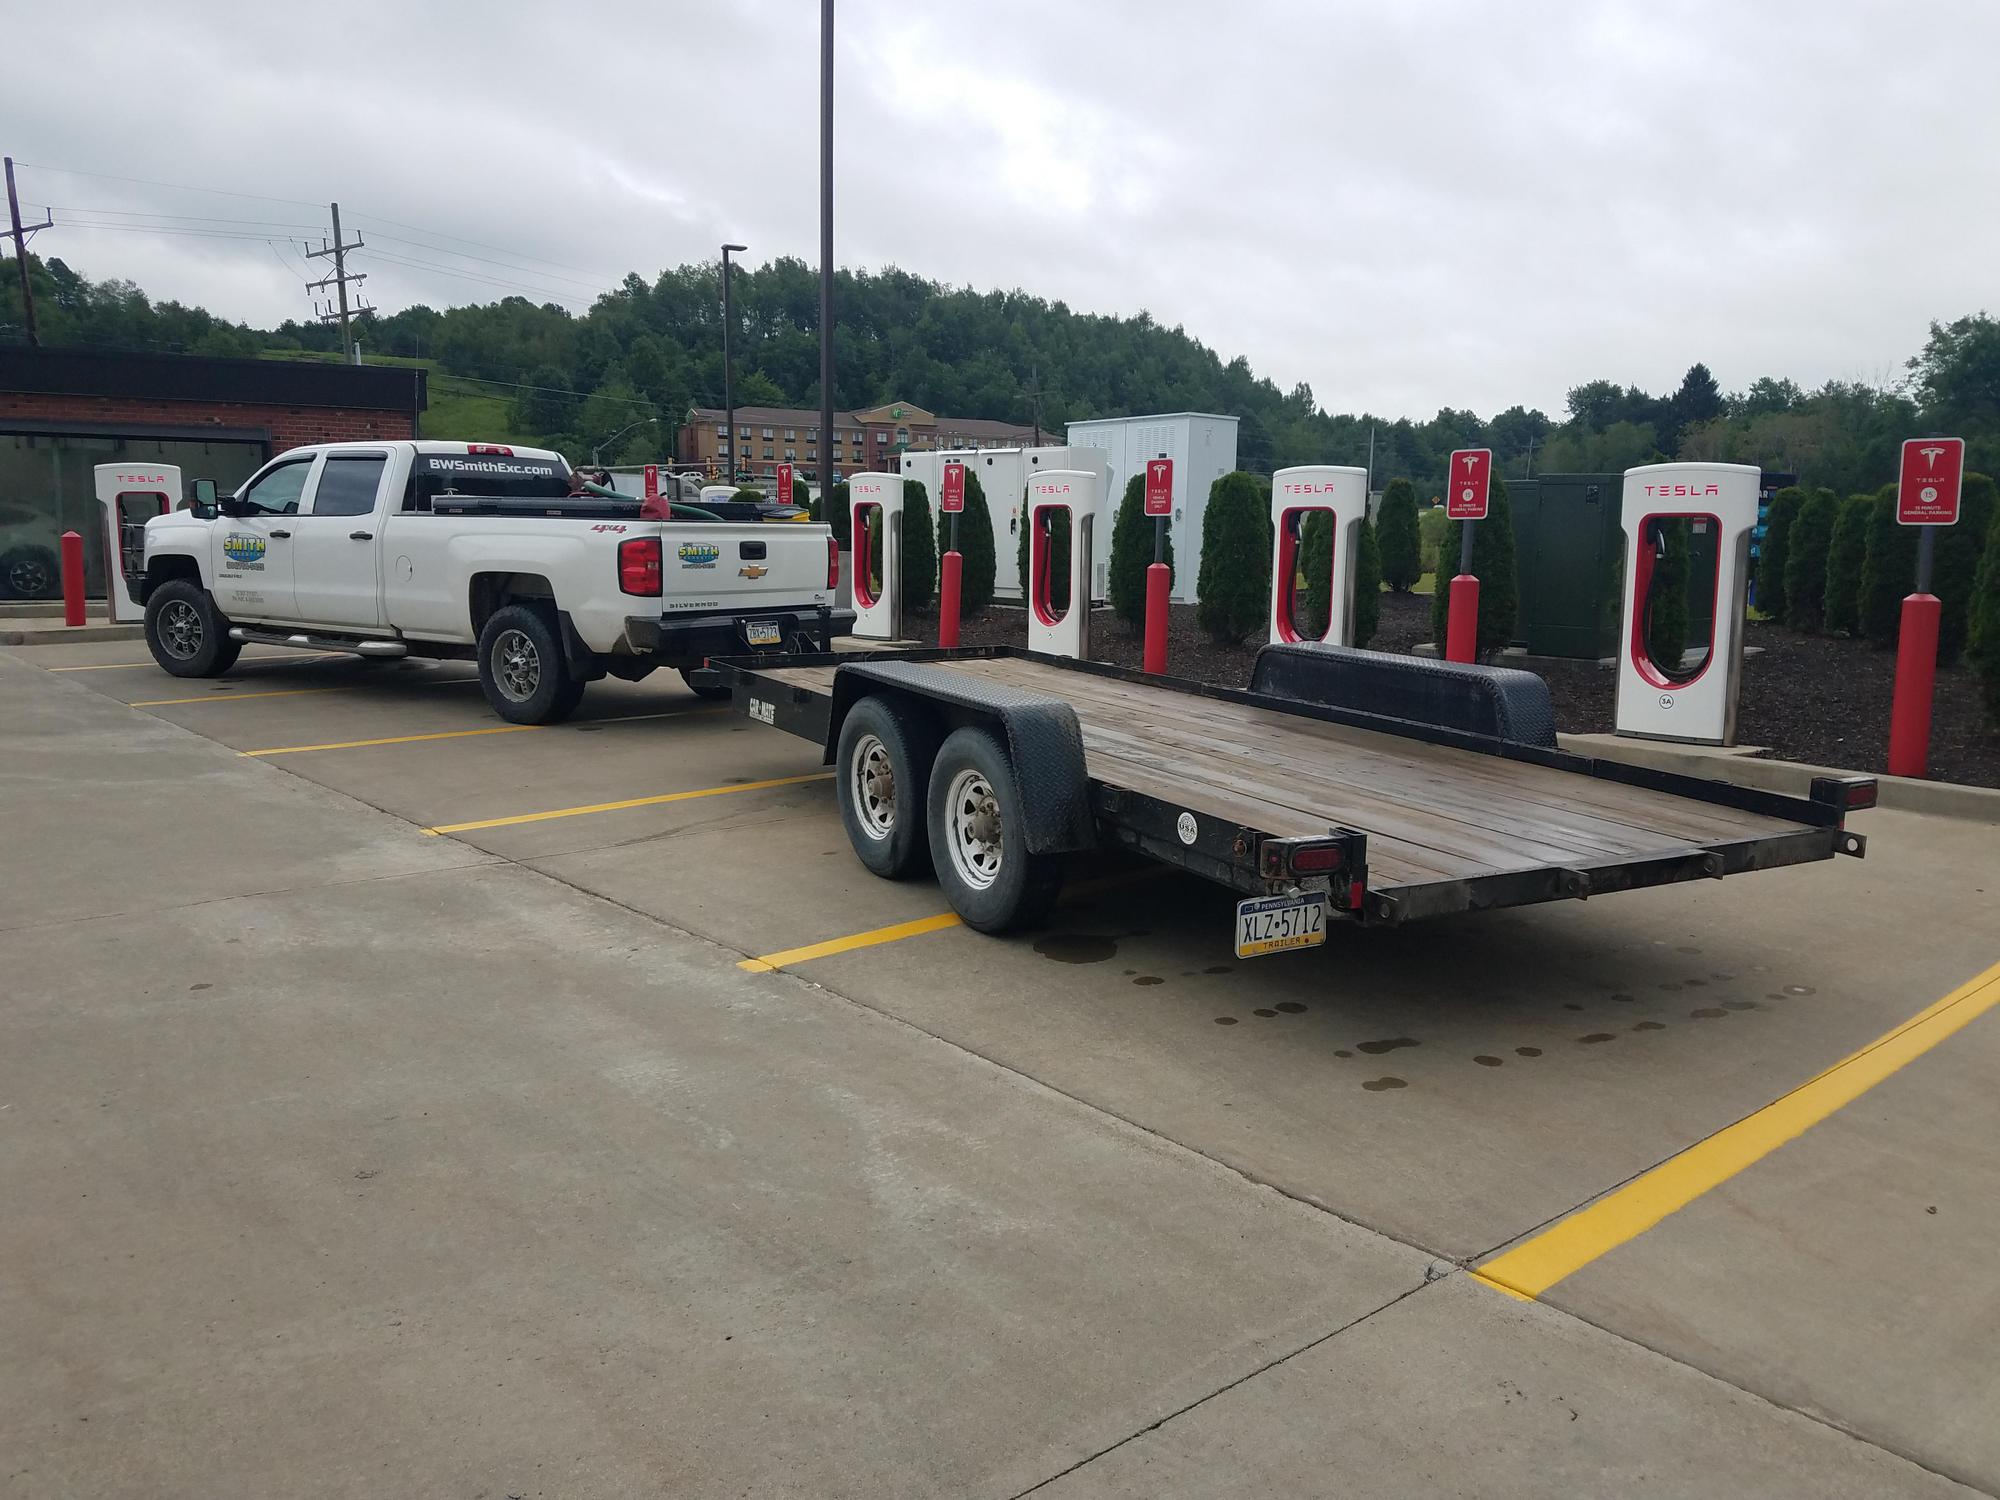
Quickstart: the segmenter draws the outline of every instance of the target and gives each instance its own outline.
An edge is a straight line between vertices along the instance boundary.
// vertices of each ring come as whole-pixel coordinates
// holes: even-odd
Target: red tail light
[[[621,591],[633,595],[659,596],[662,592],[663,557],[662,542],[658,537],[641,537],[622,540],[618,547],[618,572]]]
[[[1292,871],[1299,874],[1328,872],[1340,867],[1344,861],[1344,851],[1339,844],[1303,845],[1293,849],[1290,863]]]
[[[509,457],[513,456],[511,447],[495,445],[467,444],[467,452],[472,455],[501,456]]]
[[[828,591],[836,590],[839,580],[839,550],[837,540],[830,534],[827,539],[827,563],[826,586]]]

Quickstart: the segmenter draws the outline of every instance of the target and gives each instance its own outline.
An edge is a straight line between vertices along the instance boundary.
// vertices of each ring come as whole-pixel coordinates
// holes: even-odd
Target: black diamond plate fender
[[[1546,682],[1528,671],[1405,656],[1318,644],[1288,644],[1264,646],[1254,661],[1251,691],[1331,708],[1350,709],[1548,748],[1557,745],[1554,715]]]
[[[887,688],[886,696],[924,700],[943,708],[943,717],[954,724],[981,721],[996,723],[1001,730],[1025,798],[1025,839],[1031,853],[1085,850],[1097,845],[1082,738],[1075,712],[1066,701],[953,672],[948,666],[908,662],[878,661],[843,665],[836,671],[827,746],[836,745],[847,710],[860,698]]]

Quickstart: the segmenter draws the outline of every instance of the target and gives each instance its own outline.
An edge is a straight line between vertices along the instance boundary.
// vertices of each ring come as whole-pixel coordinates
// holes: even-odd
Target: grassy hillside
[[[428,371],[428,406],[421,419],[421,433],[428,438],[515,443],[530,447],[537,442],[536,435],[517,429],[512,420],[512,400],[502,388],[439,372],[434,360],[371,354],[364,349],[363,363],[373,366],[419,367]],[[275,359],[340,362],[338,353],[294,350],[269,350],[259,357]]]

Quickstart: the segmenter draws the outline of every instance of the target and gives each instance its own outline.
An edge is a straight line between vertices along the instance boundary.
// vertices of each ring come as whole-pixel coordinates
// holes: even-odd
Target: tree
[[[1690,427],[1709,422],[1724,415],[1725,405],[1716,381],[1706,365],[1698,362],[1688,369],[1680,386],[1669,402],[1671,432],[1667,446],[1677,452],[1680,434]]]
[[[1270,518],[1263,491],[1254,475],[1240,470],[1222,475],[1212,484],[1203,520],[1201,561],[1198,576],[1198,622],[1218,642],[1238,642],[1265,621],[1270,595]]]
[[[993,597],[996,574],[996,560],[990,511],[976,472],[971,465],[966,465],[965,504],[960,519],[961,585],[961,612],[964,617],[978,616],[989,607]],[[940,526],[948,524],[941,516]]]
[[[812,508],[812,520],[830,526],[837,543],[842,550],[851,549],[851,514],[849,488],[845,481],[835,483],[830,492],[823,492]]]
[[[1880,648],[1894,647],[1900,630],[1901,600],[1913,590],[1917,547],[1915,528],[1900,525],[1896,520],[1897,486],[1885,485],[1876,495],[1871,506],[1859,601],[1859,624],[1862,635]]]
[[[1940,601],[1938,660],[1940,666],[1955,665],[1966,649],[1976,588],[1976,578],[1996,507],[1996,487],[1993,480],[1984,474],[1970,473],[1964,475],[1960,519],[1955,525],[1941,530],[1935,545],[1932,591]]]
[[[1987,527],[1969,606],[1969,659],[1979,679],[1989,726],[2000,730],[2000,506],[1996,509]]]
[[[551,364],[535,366],[527,375],[524,388],[516,394],[511,418],[516,428],[541,436],[566,431],[577,410],[576,398],[565,370]]]
[[[1818,632],[1823,626],[1829,549],[1840,503],[1831,490],[1818,489],[1804,505],[1792,527],[1785,585],[1787,609],[1786,624],[1797,631]]]
[[[1925,420],[1938,431],[1962,434],[1979,453],[1968,452],[1968,467],[1994,463],[2000,456],[2000,322],[1984,312],[1943,325],[1933,321],[1923,352],[1907,361]]]
[[[1481,580],[1475,652],[1483,656],[1508,645],[1514,636],[1518,609],[1518,585],[1510,498],[1504,481],[1496,474],[1491,481],[1488,519],[1477,523],[1474,536],[1473,573]],[[1442,651],[1447,635],[1449,593],[1448,576],[1456,572],[1464,522],[1448,522],[1441,543],[1431,614],[1433,640]]]
[[[1798,513],[1810,493],[1797,485],[1778,490],[1768,507],[1765,535],[1761,544],[1755,590],[1757,608],[1769,618],[1782,620],[1786,613],[1784,577],[1789,555],[1790,534]]]
[[[1308,514],[1301,529],[1298,564],[1306,579],[1305,624],[1312,633],[1326,632],[1331,622],[1332,606],[1331,592],[1333,563],[1331,515],[1323,511]],[[1363,518],[1354,533],[1353,602],[1350,645],[1365,648],[1379,627],[1382,583],[1382,566],[1376,526]]]
[[[1385,492],[1374,529],[1379,547],[1383,580],[1393,592],[1407,593],[1422,576],[1421,540],[1415,488],[1407,478],[1391,480]]]
[[[790,503],[810,514],[812,510],[809,486],[795,469],[791,486]]]
[[[1070,535],[1070,519],[1067,509],[1058,509],[1051,515],[1048,554],[1049,586],[1049,607],[1059,613],[1067,609],[1069,601]],[[1024,488],[1017,532],[1017,565],[1024,599],[1032,603],[1033,593],[1030,582],[1030,519],[1027,492]]]
[[[1661,550],[1654,563],[1649,585],[1649,598],[1639,604],[1644,613],[1647,654],[1653,662],[1671,672],[1679,668],[1687,648],[1689,625],[1688,593],[1690,576],[1690,548],[1689,523],[1684,519],[1664,519],[1658,523]],[[1650,539],[1642,539],[1642,546],[1650,544]]]
[[[1829,546],[1823,616],[1826,629],[1830,632],[1851,635],[1859,634],[1861,580],[1874,497],[1854,494],[1842,502],[1837,514]]]
[[[1129,479],[1114,519],[1108,578],[1110,602],[1116,615],[1135,631],[1143,629],[1146,606],[1146,582],[1154,551],[1155,519],[1144,514],[1144,473],[1136,473]],[[1172,539],[1169,531],[1165,543],[1164,560],[1169,570],[1170,587],[1173,563]]]
[[[920,481],[904,480],[903,485],[902,551],[903,602],[908,609],[924,609],[935,599],[938,576],[937,535],[926,488]]]

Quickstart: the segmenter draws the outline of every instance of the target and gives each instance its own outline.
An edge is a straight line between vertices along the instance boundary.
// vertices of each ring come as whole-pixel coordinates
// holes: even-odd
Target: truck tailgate
[[[824,528],[787,523],[676,522],[664,527],[664,612],[668,614],[752,611],[762,604],[795,607],[817,601],[829,603],[827,534]]]

